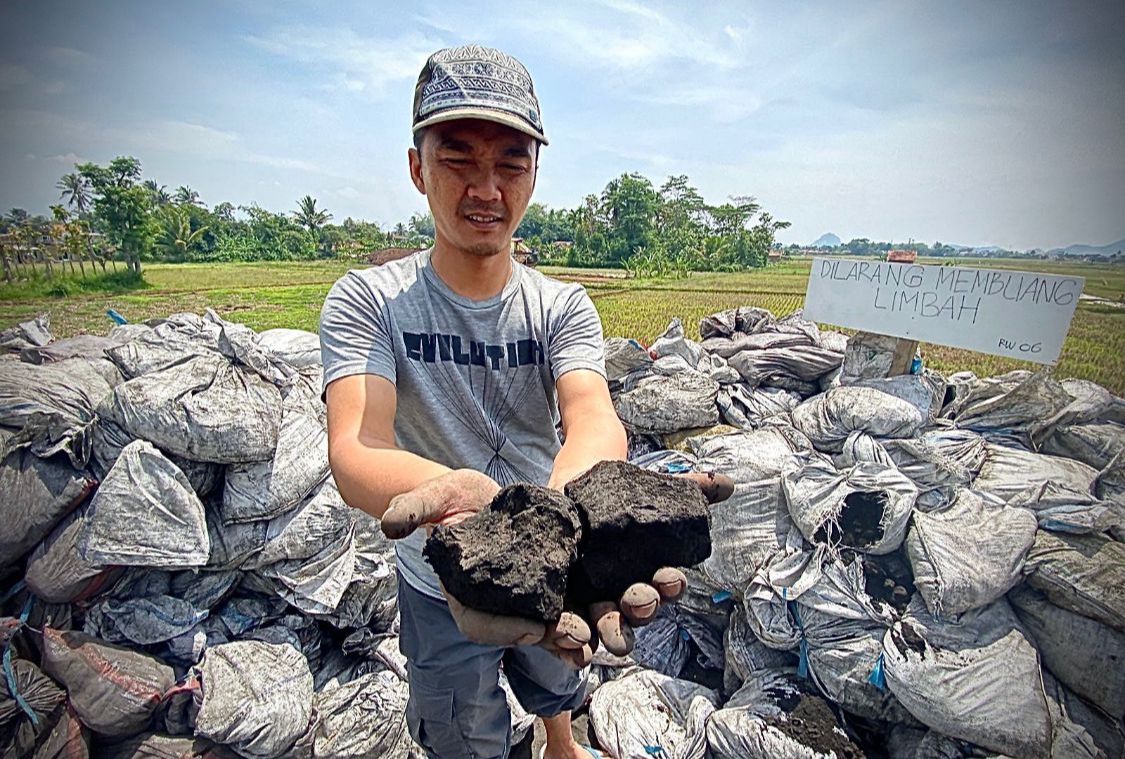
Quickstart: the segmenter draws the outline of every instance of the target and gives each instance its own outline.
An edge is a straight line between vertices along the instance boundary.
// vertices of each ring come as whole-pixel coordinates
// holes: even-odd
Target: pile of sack
[[[712,509],[712,557],[689,569],[689,595],[638,632],[635,652],[621,659],[599,652],[589,674],[589,717],[597,744],[612,757],[1115,757],[1125,752],[1125,545],[1125,402],[1095,384],[1020,371],[984,379],[967,373],[886,376],[895,345],[884,337],[827,332],[796,315],[779,320],[763,309],[740,308],[703,319],[700,342],[687,338],[678,320],[651,346],[616,337],[606,340],[606,363],[615,405],[630,434],[630,460],[659,472],[717,471],[735,479],[735,495]],[[5,528],[0,534],[0,754],[6,756],[421,757],[406,725],[407,668],[398,651],[393,548],[372,519],[344,504],[329,474],[318,337],[295,329],[256,332],[207,312],[115,327],[106,335],[53,340],[43,318],[0,334],[0,478]],[[517,741],[534,722],[508,694]]]

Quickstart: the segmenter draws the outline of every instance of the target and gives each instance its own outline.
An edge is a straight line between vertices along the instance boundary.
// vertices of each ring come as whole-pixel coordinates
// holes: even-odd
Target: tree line
[[[423,247],[432,243],[435,225],[430,214],[417,214],[386,229],[373,222],[348,218],[335,224],[331,213],[306,194],[290,213],[279,213],[253,205],[236,205],[223,201],[209,207],[189,185],[173,189],[143,176],[139,159],[120,156],[105,165],[82,163],[59,179],[60,202],[52,208],[52,218],[34,216],[17,207],[0,219],[0,232],[26,231],[49,234],[60,225],[89,231],[115,249],[118,257],[139,273],[141,261],[202,262],[360,258],[387,247]],[[533,202],[516,232],[544,262],[575,266],[626,268],[640,275],[660,276],[698,270],[738,270],[765,265],[777,231],[790,226],[764,212],[752,196],[736,196],[719,205],[708,205],[686,176],[672,176],[659,188],[641,174],[627,173],[610,181],[599,195],[591,194],[573,209],[554,209]]]

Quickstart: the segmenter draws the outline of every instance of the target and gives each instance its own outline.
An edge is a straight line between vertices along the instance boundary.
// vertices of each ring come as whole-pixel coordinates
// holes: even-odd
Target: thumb
[[[402,539],[413,533],[420,525],[434,520],[441,515],[443,508],[440,500],[417,489],[392,498],[380,521],[383,533],[390,539]]]
[[[733,494],[735,487],[733,480],[727,475],[716,473],[690,472],[674,476],[694,482],[701,490],[708,503],[713,504],[726,500]]]

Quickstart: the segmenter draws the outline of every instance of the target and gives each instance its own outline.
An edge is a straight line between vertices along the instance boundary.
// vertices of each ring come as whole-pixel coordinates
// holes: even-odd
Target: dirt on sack
[[[837,759],[865,759],[865,753],[839,728],[835,717],[827,703],[823,699],[813,695],[806,694],[802,696],[794,709],[780,717],[772,716],[762,717],[767,723],[799,743],[822,754],[835,753]]]

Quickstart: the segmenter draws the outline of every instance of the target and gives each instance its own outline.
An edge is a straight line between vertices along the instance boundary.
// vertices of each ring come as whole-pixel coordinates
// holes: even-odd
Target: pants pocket
[[[445,759],[454,759],[471,756],[454,711],[454,690],[433,688],[412,680],[409,685],[409,697],[406,715],[411,735],[414,741],[431,753]]]

